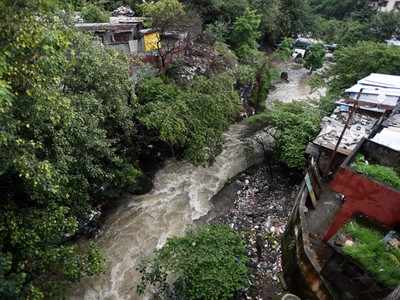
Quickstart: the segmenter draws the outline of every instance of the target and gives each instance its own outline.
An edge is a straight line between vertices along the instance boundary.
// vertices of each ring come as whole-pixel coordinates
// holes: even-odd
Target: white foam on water
[[[248,128],[244,124],[234,124],[224,136],[225,141],[222,153],[218,155],[214,164],[208,167],[196,166],[186,162],[169,161],[164,168],[157,173],[155,177],[153,190],[149,193],[144,195],[131,197],[113,213],[107,217],[103,231],[97,240],[105,255],[106,261],[106,271],[102,274],[92,278],[83,280],[71,293],[71,299],[80,299],[93,300],[97,299],[114,300],[137,300],[150,299],[150,295],[140,296],[136,294],[136,286],[140,279],[140,274],[137,269],[141,259],[151,254],[155,249],[163,246],[169,237],[182,235],[197,219],[207,214],[211,208],[210,199],[220,191],[228,180],[263,159],[263,153],[259,144],[242,138],[243,132]],[[271,137],[265,137],[265,144],[272,144]],[[248,147],[252,148],[249,152]]]

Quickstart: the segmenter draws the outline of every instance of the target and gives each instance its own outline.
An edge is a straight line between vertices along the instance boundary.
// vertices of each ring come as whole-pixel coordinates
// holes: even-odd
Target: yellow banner
[[[155,32],[156,33],[150,33],[145,35],[144,38],[144,51],[146,52],[153,51],[158,49],[158,42],[160,41],[160,37],[159,33]]]

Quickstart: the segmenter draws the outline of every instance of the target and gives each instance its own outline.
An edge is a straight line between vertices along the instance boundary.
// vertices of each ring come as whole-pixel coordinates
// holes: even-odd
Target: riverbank
[[[251,288],[242,294],[238,299],[242,300],[259,299],[267,300],[285,291],[278,280],[282,271],[280,241],[297,194],[302,177],[300,173],[291,171],[279,164],[271,164],[263,163],[252,167],[237,176],[229,183],[211,200],[213,208],[207,216],[203,217],[200,221],[204,223],[219,224],[226,224],[240,232],[247,244],[248,254],[251,260]]]
[[[118,206],[108,214],[100,232],[95,240],[102,250],[105,258],[105,271],[100,275],[82,280],[77,286],[70,290],[70,299],[89,300],[101,299],[114,300],[136,300],[151,299],[151,295],[139,296],[136,292],[136,287],[140,277],[137,267],[144,258],[152,254],[155,249],[162,247],[169,237],[183,235],[188,228],[203,220],[231,225],[239,230],[243,229],[252,261],[252,288],[240,299],[268,299],[281,291],[278,281],[278,275],[281,269],[279,262],[280,255],[279,240],[291,208],[297,185],[292,181],[295,177],[282,166],[274,165],[272,169],[273,179],[270,178],[269,170],[260,167],[265,157],[264,151],[272,148],[273,140],[264,129],[259,131],[245,123],[233,124],[224,135],[223,149],[211,166],[196,166],[184,161],[169,160],[155,175],[153,189],[148,193],[138,196],[127,196],[118,202]],[[225,200],[221,200],[221,193],[215,200],[209,201],[222,190],[231,189],[235,197],[226,194]],[[283,84],[276,89],[284,89],[287,87]],[[242,180],[237,174],[245,176]],[[259,165],[253,170],[248,168]]]
[[[252,166],[261,163],[264,158],[264,147],[270,148],[273,142],[271,137],[264,131],[256,132],[247,124],[234,124],[224,135],[223,151],[217,156],[215,162],[209,166],[195,166],[188,162],[171,160],[167,162],[163,168],[158,171],[154,179],[154,186],[151,192],[140,196],[127,196],[114,211],[109,214],[96,241],[102,250],[106,260],[104,273],[94,277],[82,280],[79,285],[71,289],[71,299],[82,299],[133,300],[150,299],[150,295],[142,297],[136,294],[136,288],[141,276],[137,269],[140,262],[157,248],[162,247],[168,238],[174,236],[180,236],[200,218],[208,213],[212,208],[210,199],[220,191],[230,179]],[[264,146],[258,142],[262,139]]]

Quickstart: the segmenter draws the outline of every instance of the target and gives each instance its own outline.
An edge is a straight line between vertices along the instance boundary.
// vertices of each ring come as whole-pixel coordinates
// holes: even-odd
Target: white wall
[[[382,11],[385,12],[389,12],[393,10],[394,8],[395,10],[395,5],[398,1],[400,5],[400,1],[398,0],[388,0],[387,3],[387,5],[383,7],[384,6],[380,7],[381,12]]]

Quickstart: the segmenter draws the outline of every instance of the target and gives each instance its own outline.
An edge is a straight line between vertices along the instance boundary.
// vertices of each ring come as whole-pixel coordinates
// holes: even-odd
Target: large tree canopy
[[[383,43],[367,42],[360,42],[353,46],[343,48],[336,52],[335,59],[336,63],[331,70],[332,81],[330,85],[333,90],[337,92],[341,92],[346,88],[356,83],[360,79],[367,76],[372,73],[379,73],[395,75],[400,75],[400,48],[395,46],[389,46]]]
[[[311,0],[310,3],[313,8],[313,11],[316,13],[324,16],[330,18],[342,19],[350,17],[363,18],[368,17],[373,11],[370,6],[369,1],[361,0]]]
[[[0,291],[1,298],[30,298],[54,297],[55,286],[65,282],[78,280],[83,276],[92,274],[101,270],[101,258],[97,250],[91,247],[87,253],[69,241],[89,218],[93,206],[108,193],[134,184],[139,172],[129,150],[131,137],[134,133],[132,115],[134,104],[133,87],[129,79],[126,59],[114,51],[93,47],[89,38],[75,32],[65,25],[62,15],[45,14],[50,1],[36,4],[17,2],[7,3],[1,9],[1,56],[0,149],[0,188],[1,192],[0,229],[1,280]]]

